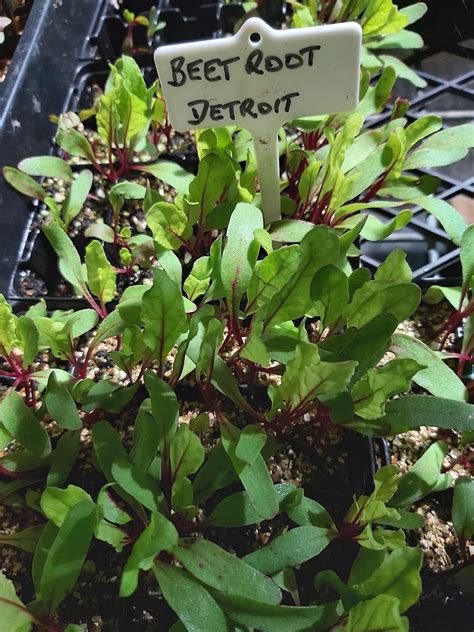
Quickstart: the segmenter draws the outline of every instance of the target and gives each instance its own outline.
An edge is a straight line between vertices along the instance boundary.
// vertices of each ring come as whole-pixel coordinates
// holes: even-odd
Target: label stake
[[[279,31],[273,29],[259,18],[249,18],[233,37],[159,47],[155,54],[155,61],[163,93],[173,127],[180,132],[191,130],[229,126],[237,126],[248,130],[253,136],[265,223],[269,224],[281,218],[279,180],[278,131],[284,123],[298,118],[353,110],[358,103],[361,38],[361,29],[357,22]]]

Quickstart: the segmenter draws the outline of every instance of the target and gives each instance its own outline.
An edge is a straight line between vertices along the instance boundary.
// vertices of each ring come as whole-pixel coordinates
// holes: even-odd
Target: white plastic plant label
[[[265,222],[270,223],[280,218],[280,201],[278,155],[278,131],[285,122],[301,117],[348,111],[356,108],[358,101],[361,37],[361,29],[357,23],[350,23],[279,31],[271,28],[259,17],[247,20],[237,34],[229,38],[160,47],[155,53],[155,63],[173,127],[179,131],[236,125],[246,129],[253,135]]]

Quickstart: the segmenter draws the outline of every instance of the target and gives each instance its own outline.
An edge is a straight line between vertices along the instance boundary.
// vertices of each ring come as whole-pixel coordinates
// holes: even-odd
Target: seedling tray
[[[34,5],[21,43],[13,61],[10,76],[0,90],[0,104],[4,113],[0,121],[0,139],[4,148],[0,164],[15,164],[24,157],[52,151],[53,126],[46,122],[47,114],[88,107],[92,104],[94,83],[103,87],[108,71],[108,63],[120,55],[126,28],[122,15],[124,8],[138,13],[149,11],[152,6],[158,6],[159,18],[167,26],[159,32],[148,53],[141,53],[136,57],[149,83],[156,77],[150,50],[159,44],[194,39],[225,36],[232,33],[244,13],[240,3],[223,3],[211,0],[122,0],[119,9],[108,0],[100,2],[85,0],[79,8],[67,2],[58,7],[53,0]],[[362,242],[362,263],[374,270],[394,247],[405,248],[416,281],[422,284],[452,282],[460,275],[459,252],[439,224],[420,209],[415,208],[413,222],[384,242]],[[467,71],[466,59],[451,53],[437,53],[433,55],[425,51],[413,60],[421,74],[427,82],[426,88],[415,88],[405,80],[397,81],[393,94],[408,96],[412,102],[407,117],[412,121],[425,113],[448,109],[456,114],[452,117],[445,117],[445,126],[459,122],[459,112],[469,112],[466,108],[474,99],[474,71]],[[44,254],[45,248],[28,233],[32,215],[25,202],[2,182],[0,186],[0,205],[10,211],[0,215],[0,231],[5,236],[0,274],[0,290],[15,298],[13,277],[18,264],[21,271],[29,269],[40,275],[42,263],[37,271],[39,261],[48,260],[48,270],[57,268]],[[471,155],[453,166],[419,172],[438,176],[441,180],[441,197],[448,200],[460,195],[472,198],[474,183],[473,164]],[[192,151],[176,158],[191,171],[195,168],[196,158]],[[283,2],[279,14],[271,17],[276,25],[283,20],[287,7]],[[388,110],[367,123],[370,127],[391,116]],[[376,211],[384,220],[390,220],[397,210]],[[74,28],[58,33],[54,24],[73,24]],[[54,89],[42,80],[45,75],[55,77]],[[22,127],[22,144],[15,141],[19,123]],[[42,44],[33,50],[29,43],[34,39]],[[44,73],[44,65],[48,64],[48,73]],[[44,53],[44,58],[38,53],[39,47]]]
[[[101,3],[96,0],[83,0],[79,3],[63,2],[59,3],[54,0],[42,0],[34,3],[22,37],[16,50],[5,81],[0,86],[0,166],[16,164],[26,156],[46,154],[51,151],[54,128],[46,121],[49,114],[63,111],[69,100],[71,92],[70,77],[74,75],[77,64],[77,52],[88,34]],[[31,207],[6,185],[2,178],[0,184],[0,233],[1,237],[0,258],[0,292],[7,292],[15,265],[23,248],[31,219]]]

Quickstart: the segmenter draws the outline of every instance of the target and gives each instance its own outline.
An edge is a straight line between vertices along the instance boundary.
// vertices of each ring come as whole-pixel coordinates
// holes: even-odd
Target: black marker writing
[[[170,67],[173,80],[166,82],[173,87],[181,87],[188,81],[197,81],[206,80],[212,82],[224,80],[229,82],[230,78],[230,65],[240,60],[238,56],[226,59],[214,58],[203,62],[203,59],[196,59],[186,63],[185,56],[179,56],[170,60]]]
[[[204,99],[194,100],[188,103],[194,118],[188,121],[189,124],[195,126],[201,125],[204,120],[208,118],[212,121],[219,121],[224,119],[223,111],[227,112],[231,121],[235,121],[237,116],[241,119],[249,117],[253,119],[258,119],[259,115],[264,116],[273,112],[278,114],[281,110],[282,104],[286,113],[290,112],[291,106],[294,99],[301,95],[297,92],[293,92],[284,95],[272,102],[255,101],[255,99],[247,97],[242,100],[236,100],[225,103],[211,104],[208,100]]]
[[[261,49],[257,49],[251,52],[246,61],[245,66],[245,70],[249,75],[252,74],[262,75],[266,72],[278,72],[285,68],[291,70],[298,68],[306,64],[311,67],[314,65],[314,57],[315,51],[320,50],[322,46],[316,45],[312,45],[300,49],[297,53],[295,52],[285,54],[283,58],[273,54],[265,55]]]

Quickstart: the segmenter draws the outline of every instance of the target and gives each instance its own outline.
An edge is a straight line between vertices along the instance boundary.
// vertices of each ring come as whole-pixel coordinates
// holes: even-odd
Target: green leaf
[[[355,291],[352,301],[342,313],[349,327],[353,326],[360,328],[376,317],[382,314],[391,314],[397,318],[398,322],[402,322],[411,315],[419,304],[421,293],[418,287],[411,283],[394,283],[390,281],[382,281],[374,280],[367,283]]]
[[[457,479],[454,486],[452,517],[455,530],[462,546],[465,546],[466,541],[472,539],[474,534],[474,480],[466,476],[462,476]]]
[[[200,505],[202,504],[217,491],[228,486],[238,480],[237,474],[231,465],[229,458],[221,443],[217,443],[212,449],[205,461],[203,465],[195,476],[193,483],[195,502]]]
[[[408,632],[408,623],[406,619],[400,615],[399,602],[395,597],[384,595],[379,595],[373,599],[359,603],[355,607],[350,610],[348,621],[340,632]]]
[[[455,430],[461,432],[474,430],[474,405],[438,397],[414,395],[407,395],[398,399],[388,402],[385,416],[377,421],[378,426],[382,429],[383,434],[396,434],[418,428],[422,425],[426,425]]]
[[[120,597],[127,597],[133,594],[137,588],[139,572],[140,570],[151,570],[157,557],[161,551],[171,549],[178,543],[178,533],[172,523],[162,515],[158,513],[152,513],[150,523],[142,532],[134,544],[130,555],[123,570],[120,586]]]
[[[171,441],[169,450],[170,454],[171,469],[173,474],[173,480],[190,475],[196,472],[202,464],[205,456],[205,452],[200,440],[189,428],[187,424],[181,424]]]
[[[148,212],[146,217],[147,223],[153,235],[154,240],[160,245],[167,249],[176,250],[182,246],[185,240],[181,237],[186,230],[188,219],[185,213],[173,204],[165,202],[158,202],[151,207]]]
[[[331,265],[322,268],[317,272],[312,281],[311,286],[311,297],[314,302],[312,309],[316,313],[322,318],[321,330],[336,322],[341,315],[342,311],[349,301],[349,295],[348,278],[344,272],[335,266]]]
[[[20,342],[17,335],[18,318],[13,313],[12,307],[7,302],[4,297],[0,293],[0,344],[8,355]]]
[[[229,628],[222,610],[215,600],[203,586],[188,573],[178,568],[160,562],[153,567],[154,572],[164,598],[170,606],[176,613],[188,632],[228,632]]]
[[[419,20],[426,13],[428,9],[427,5],[423,2],[417,2],[417,3],[404,7],[398,11],[406,17],[407,17],[409,25]]]
[[[243,490],[226,496],[218,504],[213,510],[206,521],[206,525],[231,528],[250,525],[261,521],[261,517],[250,500],[249,494]],[[278,499],[280,511],[287,510],[285,501],[290,497],[294,495],[296,491],[296,487],[291,484],[285,483],[274,485]]]
[[[422,167],[423,169],[448,165],[453,163],[463,158],[467,155],[468,149],[474,146],[474,137],[472,124],[464,124],[442,130],[435,134],[431,135],[428,139],[423,142],[409,155],[404,164],[404,169],[408,170],[417,169]]]
[[[42,229],[59,258],[59,266],[61,273],[66,280],[76,289],[77,288],[85,297],[89,294],[86,283],[81,264],[81,260],[73,243],[68,236],[56,222],[49,220],[44,224]]]
[[[249,464],[253,463],[261,452],[267,441],[267,435],[262,427],[251,425],[247,425],[241,432],[240,437],[235,450],[235,456]]]
[[[35,556],[37,562],[36,570],[33,574],[37,599],[48,614],[52,615],[69,591],[74,587],[86,557],[92,537],[97,519],[96,508],[93,502],[86,500],[80,502],[70,509],[61,527],[43,531]],[[35,568],[35,558],[32,566]],[[43,545],[47,546],[43,550]]]
[[[93,180],[93,176],[92,172],[88,170],[83,170],[73,182],[70,190],[62,205],[61,213],[66,229],[73,219],[80,213],[92,186]]]
[[[46,486],[59,486],[63,484],[74,466],[81,447],[81,442],[80,431],[67,431],[59,439],[55,449],[52,454],[52,460],[50,469],[47,478]]]
[[[297,606],[275,605],[241,597],[237,597],[214,592],[215,598],[222,606],[229,617],[241,626],[251,630],[256,629],[262,632],[293,632],[300,631],[323,632],[330,629],[339,620],[343,613],[343,609],[339,601],[322,605],[301,607]]]
[[[70,126],[67,130],[63,129],[59,129],[55,137],[56,142],[67,154],[84,158],[93,163],[95,162],[95,157],[94,152],[89,142],[85,136]]]
[[[23,351],[23,359],[22,363],[25,368],[33,363],[38,353],[39,337],[38,331],[32,319],[26,316],[20,316],[16,322],[16,334],[18,337],[18,345]],[[14,338],[10,338],[11,342],[14,342]]]
[[[264,321],[264,332],[269,326],[304,316],[311,303],[310,292],[311,282],[316,272],[324,265],[337,264],[339,260],[339,242],[335,232],[325,226],[317,226],[304,237],[300,245],[301,253],[298,268],[288,281],[257,313],[260,319]]]
[[[427,82],[414,71],[397,57],[389,55],[379,55],[379,60],[384,63],[384,67],[391,67],[395,70],[396,74],[399,78],[408,80],[410,82],[415,86],[419,88],[424,88],[428,85]]]
[[[294,245],[277,249],[262,260],[257,262],[250,282],[247,289],[247,293],[248,303],[246,309],[246,314],[252,314],[269,302],[274,295],[286,285],[294,274],[299,264],[300,254],[299,246]]]
[[[168,354],[179,338],[187,329],[187,321],[182,298],[179,288],[168,276],[163,270],[155,270],[153,286],[143,295],[142,306],[142,319],[145,326],[144,339],[148,346],[153,349],[160,367],[164,365]]]
[[[144,472],[127,460],[121,459],[117,459],[112,463],[111,472],[114,479],[122,488],[136,500],[152,512],[159,512],[163,498],[163,494],[159,488],[157,481],[150,475]]]
[[[19,163],[18,168],[22,171],[30,176],[40,176],[62,180],[67,183],[72,182],[73,176],[71,168],[65,160],[54,156],[36,156],[24,159]]]
[[[254,230],[263,228],[263,217],[260,210],[250,204],[238,203],[232,214],[227,231],[227,242],[224,248],[221,264],[221,279],[232,314],[237,315],[241,297],[249,285],[258,254],[259,245],[254,239]]]
[[[267,545],[245,556],[244,561],[266,575],[276,573],[287,567],[293,567],[313,558],[326,548],[334,537],[327,529],[313,526],[301,526],[290,530],[274,539]]]
[[[131,460],[137,468],[145,472],[147,471],[158,453],[160,437],[161,434],[159,424],[152,414],[142,405],[135,420],[133,435],[133,445],[130,454]]]
[[[273,483],[263,456],[258,455],[252,463],[247,463],[238,458],[235,452],[241,436],[241,431],[230,423],[226,422],[221,424],[221,433],[222,443],[232,465],[257,512],[258,512],[262,519],[269,519],[275,516],[278,511],[278,500],[274,488]]]
[[[19,192],[25,195],[39,200],[44,201],[47,196],[46,192],[39,183],[38,183],[32,178],[17,169],[7,166],[3,168],[3,176],[8,183]]]
[[[284,219],[272,223],[269,229],[270,236],[274,241],[288,243],[299,243],[309,232],[313,230],[314,226],[312,222],[302,220]]]
[[[445,442],[439,441],[429,447],[410,470],[410,471],[399,478],[397,491],[391,501],[391,505],[397,507],[407,507],[418,501],[431,492],[438,482],[440,475],[443,461],[448,451],[448,446]]]
[[[212,265],[210,257],[206,256],[197,259],[194,263],[191,271],[184,283],[183,288],[186,294],[191,301],[195,301],[199,297],[205,294],[210,284],[211,279]]]
[[[102,303],[108,303],[113,299],[116,291],[116,273],[106,256],[102,245],[97,240],[93,240],[87,245],[85,255],[85,261],[87,272],[87,280],[89,288],[94,295],[99,297]]]
[[[294,357],[287,365],[279,386],[271,387],[274,394],[273,399],[272,414],[279,408],[283,408],[286,402],[290,410],[294,410],[303,402],[308,402],[322,395],[327,396],[334,395],[342,391],[348,383],[354,372],[357,363],[353,361],[339,362],[325,362],[321,360],[317,346],[310,343],[300,342],[296,348]]]
[[[425,366],[425,368],[417,372],[413,377],[413,381],[433,395],[450,399],[461,401],[465,401],[467,397],[466,389],[463,383],[453,370],[448,367],[438,355],[421,341],[406,334],[395,334],[392,338],[390,349],[398,358],[410,358]]]
[[[48,382],[47,389],[44,401],[48,411],[51,416],[60,426],[69,430],[76,430],[82,427],[82,423],[75,402],[71,394],[68,383],[59,382],[55,374],[51,373]]]
[[[397,360],[391,360],[379,369],[370,369],[366,375],[354,385],[351,391],[351,396],[354,402],[354,408],[357,415],[365,419],[377,419],[384,414],[386,401],[393,395],[410,390],[412,378],[423,366],[411,358]]]
[[[458,246],[461,242],[462,236],[466,228],[466,222],[462,215],[450,204],[444,200],[429,196],[431,197],[414,198],[413,202],[417,204],[426,210],[438,220],[453,242]]]
[[[112,466],[115,461],[120,461],[127,460],[128,456],[124,448],[120,438],[109,422],[102,420],[95,423],[92,428],[92,435],[94,454],[101,470],[106,478],[110,482],[114,480],[112,473]]]
[[[193,180],[193,175],[185,170],[176,163],[162,160],[152,164],[140,166],[140,170],[149,173],[159,180],[172,186],[179,193],[187,193],[190,184]]]
[[[58,527],[62,526],[67,516],[70,509],[82,501],[88,501],[92,502],[90,495],[83,489],[74,485],[70,485],[65,489],[54,487],[48,487],[43,493],[40,500],[41,509],[46,517],[54,523]]]
[[[109,490],[114,488],[116,484],[106,484],[99,492],[97,499],[97,504],[102,510],[104,518],[110,522],[119,525],[124,525],[128,523],[132,520],[131,516],[119,506],[111,494]]]
[[[367,220],[361,231],[361,235],[366,239],[370,241],[377,241],[384,240],[394,232],[403,228],[412,220],[412,212],[408,210],[401,210],[394,219],[388,222],[382,222],[372,215],[367,215]]]
[[[151,371],[146,371],[144,378],[146,387],[150,396],[151,408],[152,415],[158,424],[159,429],[158,433],[159,441],[165,441],[169,443],[176,432],[178,427],[179,406],[176,395],[172,388]]]
[[[465,293],[471,286],[472,288],[474,273],[474,225],[470,225],[465,231],[461,240],[461,251],[460,256],[463,275],[463,292]]]
[[[34,552],[39,538],[43,529],[43,525],[36,525],[22,530],[8,533],[0,532],[0,546],[9,545],[32,554]],[[1,590],[0,592],[0,603],[1,601]],[[1,624],[0,629],[1,631]]]
[[[394,597],[399,601],[400,612],[404,612],[418,601],[422,587],[420,573],[423,557],[422,549],[403,546],[391,552],[380,566],[372,573],[371,577],[355,587],[360,594],[373,597],[381,594]]]
[[[47,432],[41,423],[16,391],[10,390],[5,396],[0,404],[0,420],[11,436],[15,438],[17,442],[35,457],[42,458],[48,456],[51,452],[51,444],[49,436]]]
[[[110,338],[121,334],[124,330],[126,325],[122,318],[118,309],[114,309],[106,318],[102,320],[91,343],[92,348],[97,347],[100,343]]]
[[[28,632],[31,628],[33,621],[33,615],[28,611],[26,607],[16,594],[15,586],[11,580],[7,578],[2,570],[0,573],[0,632]]]
[[[323,528],[329,530],[335,530],[336,528],[334,523],[331,517],[325,508],[316,501],[303,495],[300,503],[295,506],[283,507],[289,518],[299,526],[313,526]]]
[[[187,201],[190,211],[190,218],[193,224],[197,219],[201,224],[205,224],[205,218],[215,207],[218,201],[221,197],[226,187],[229,180],[229,166],[228,159],[213,153],[209,153],[200,160],[197,176],[193,178],[189,185],[189,194]]]
[[[278,604],[281,598],[281,593],[278,587],[268,578],[244,562],[215,544],[203,539],[185,538],[180,540],[179,545],[173,549],[173,553],[183,565],[187,571],[207,586],[215,589],[222,593],[236,596],[252,598],[267,603]]]

